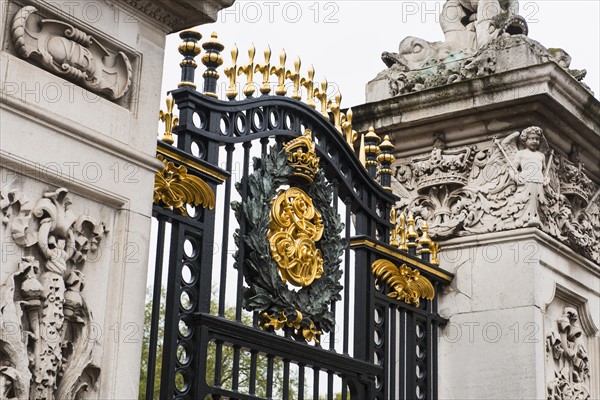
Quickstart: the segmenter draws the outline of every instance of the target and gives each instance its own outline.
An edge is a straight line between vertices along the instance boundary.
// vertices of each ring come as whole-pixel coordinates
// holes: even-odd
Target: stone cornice
[[[449,239],[441,242],[443,250],[440,256],[443,260],[444,256],[444,252],[449,252],[456,249],[466,248],[472,246],[479,247],[489,245],[494,245],[507,242],[512,243],[529,240],[533,240],[558,253],[562,256],[572,261],[594,276],[600,278],[600,266],[573,251],[570,247],[560,242],[544,232],[536,228],[529,227],[513,230],[509,230],[455,238]],[[546,265],[542,258],[540,258],[540,263]]]
[[[232,5],[235,0],[212,0],[208,1],[202,0],[121,0],[121,2],[133,8],[169,28],[170,32],[173,32],[216,21],[218,11]]]
[[[353,124],[358,132],[366,132],[369,126],[373,126],[380,135],[388,134],[397,140],[398,158],[410,156],[429,151],[433,140],[432,133],[444,130],[448,147],[473,144],[486,140],[493,135],[518,130],[529,124],[543,125],[551,144],[568,155],[572,142],[576,143],[583,149],[591,149],[582,153],[582,160],[593,175],[600,176],[597,154],[590,150],[600,148],[600,101],[556,63],[548,63],[496,74],[480,78],[456,83],[353,107]],[[502,119],[514,121],[512,126],[504,121],[495,127],[494,122]],[[470,129],[467,124],[482,127]]]

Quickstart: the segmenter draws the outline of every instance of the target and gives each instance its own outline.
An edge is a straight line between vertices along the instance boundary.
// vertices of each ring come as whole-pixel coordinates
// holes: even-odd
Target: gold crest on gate
[[[323,226],[321,214],[314,206],[311,198],[301,189],[294,187],[280,192],[272,203],[269,230],[267,237],[270,245],[271,255],[277,264],[279,272],[283,281],[299,287],[305,287],[311,285],[315,279],[319,279],[323,273],[323,261],[321,250],[316,248],[316,242],[321,239],[323,232]]]

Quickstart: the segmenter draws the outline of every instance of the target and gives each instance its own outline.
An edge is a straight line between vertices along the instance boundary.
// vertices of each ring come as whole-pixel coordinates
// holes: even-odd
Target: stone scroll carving
[[[22,192],[15,190],[0,193],[0,208],[2,212],[2,221],[13,240],[24,251],[21,260],[0,288],[0,392],[3,399],[20,399],[25,398],[41,400],[81,398],[94,388],[101,370],[93,361],[96,344],[89,336],[93,319],[82,292],[86,281],[82,270],[89,255],[95,253],[106,231],[104,224],[86,215],[78,215],[73,212],[67,189],[61,188],[53,192],[47,192],[36,202],[29,201]]]
[[[546,385],[547,391],[547,400],[586,400],[590,399],[589,387],[590,375],[590,368],[587,349],[584,342],[585,335],[578,321],[579,316],[577,310],[571,307],[565,307],[563,314],[556,322],[556,328],[549,333],[546,338],[546,356],[548,362],[553,364],[554,376],[550,378]]]
[[[34,6],[25,6],[19,10],[13,18],[11,30],[13,43],[18,55],[33,62],[45,69],[53,73],[78,84],[91,91],[114,101],[120,99],[128,93],[132,82],[132,67],[129,59],[123,52],[110,51],[101,44],[97,39],[72,25],[58,20],[42,18]]]
[[[563,242],[590,260],[600,263],[600,209],[599,188],[586,175],[584,166],[579,160],[577,146],[568,157],[555,154],[549,147],[541,129],[537,127],[529,127],[520,132],[515,132],[500,140],[494,139],[492,147],[480,150],[472,147],[445,148],[443,135],[438,135],[431,153],[397,164],[393,189],[402,199],[396,204],[400,212],[413,212],[416,218],[427,220],[432,237],[439,240],[462,235],[487,233],[524,227],[537,227]]]

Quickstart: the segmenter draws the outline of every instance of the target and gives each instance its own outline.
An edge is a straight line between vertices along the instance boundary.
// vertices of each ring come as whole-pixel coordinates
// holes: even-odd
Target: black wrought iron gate
[[[233,53],[234,63],[224,71],[231,81],[226,94],[230,101],[220,101],[216,94],[223,47],[214,36],[204,44],[204,91],[199,93],[193,85],[200,35],[193,32],[182,32],[182,82],[169,98],[166,112],[160,114],[168,127],[156,150],[165,167],[157,176],[155,186],[156,251],[154,299],[146,398],[175,399],[233,398],[238,399],[391,399],[436,398],[437,326],[444,321],[437,314],[435,292],[453,277],[436,266],[437,245],[428,238],[426,227],[417,227],[412,217],[396,216],[392,210],[395,198],[390,189],[394,148],[387,138],[382,142],[372,130],[362,138],[358,158],[353,145],[357,135],[351,128],[351,112],[341,113],[338,99],[328,101],[326,84],[313,88],[313,70],[301,81],[299,60],[292,71],[286,71],[284,52],[280,57],[280,66],[270,67],[267,53],[264,65],[255,65],[253,49],[247,66],[236,66],[237,48]],[[168,268],[164,320],[160,311],[161,280],[164,265]],[[253,97],[253,73],[266,70],[259,97]],[[237,74],[247,74],[243,100],[237,100]],[[275,94],[270,96],[269,73],[279,79]],[[284,97],[286,74],[292,85],[292,98]],[[307,105],[299,100],[299,87],[307,89]],[[173,100],[179,110],[178,125],[172,112]],[[158,342],[161,323],[165,325],[162,344]],[[321,113],[315,110],[315,99],[321,101]],[[157,367],[157,347],[163,354]],[[160,379],[160,390],[153,389]]]

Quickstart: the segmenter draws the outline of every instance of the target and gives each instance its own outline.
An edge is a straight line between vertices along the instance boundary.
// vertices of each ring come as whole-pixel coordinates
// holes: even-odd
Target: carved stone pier
[[[196,6],[184,1],[99,1],[89,2],[9,0],[0,5],[0,143],[0,231],[1,243],[0,296],[0,396],[4,399],[137,399],[154,177],[163,164],[155,158],[161,72],[166,33],[215,20],[217,11],[233,1],[197,2]]]
[[[441,263],[456,275],[453,283],[440,298],[440,311],[449,321],[441,332],[439,368],[440,398],[480,399],[484,398],[591,399],[600,398],[600,165],[597,158],[600,145],[600,103],[582,81],[585,71],[569,69],[570,58],[563,49],[548,49],[526,36],[528,30],[514,10],[502,10],[494,23],[478,20],[477,10],[469,12],[475,25],[450,28],[442,23],[447,42],[430,43],[417,38],[403,39],[398,53],[383,53],[383,61],[389,66],[367,85],[367,104],[353,108],[354,126],[359,134],[373,126],[380,135],[389,135],[396,148],[392,189],[400,197],[396,209],[414,213],[418,224],[427,221],[432,238],[441,241]],[[478,24],[492,23],[494,35],[477,39]]]

